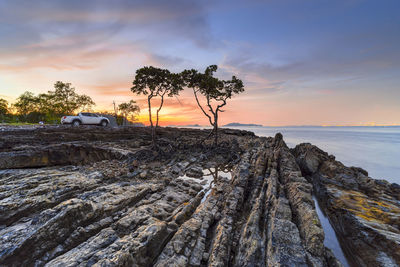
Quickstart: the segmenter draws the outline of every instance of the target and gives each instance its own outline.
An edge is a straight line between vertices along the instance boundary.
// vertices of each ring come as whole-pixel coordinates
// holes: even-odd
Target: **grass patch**
[[[33,123],[19,122],[13,122],[11,123],[1,123],[1,125],[12,126],[17,126],[32,125],[41,125],[37,123]]]

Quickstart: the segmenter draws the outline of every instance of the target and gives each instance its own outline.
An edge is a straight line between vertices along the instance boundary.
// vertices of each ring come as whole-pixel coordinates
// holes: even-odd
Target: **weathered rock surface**
[[[200,142],[209,132],[202,130],[159,128],[159,150],[150,149],[149,128],[104,129],[96,127],[53,127],[37,129],[9,129],[0,134],[0,182],[0,266],[341,266],[331,251],[324,246],[324,231],[319,220],[312,197],[313,191],[320,199],[337,233],[342,235],[341,243],[355,258],[351,263],[367,266],[390,266],[399,262],[399,190],[396,186],[368,178],[363,170],[343,166],[325,153],[310,145],[301,145],[292,150],[287,147],[280,134],[273,138],[259,138],[246,131],[222,130],[221,143],[217,149]]]
[[[347,257],[354,266],[400,266],[400,190],[398,186],[384,181],[375,180],[369,177],[367,172],[361,168],[347,167],[333,157],[311,144],[300,144],[293,149],[293,153],[296,157],[298,164],[308,180],[314,185],[315,192],[322,206],[337,234],[345,251]]]

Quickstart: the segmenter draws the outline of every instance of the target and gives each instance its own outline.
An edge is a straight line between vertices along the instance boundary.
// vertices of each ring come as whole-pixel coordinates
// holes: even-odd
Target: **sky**
[[[135,99],[142,109],[139,120],[148,120],[145,97],[134,95],[130,90],[136,69],[145,66],[161,67],[176,72],[192,68],[202,71],[209,65],[217,64],[219,68],[215,76],[228,80],[233,74],[244,81],[245,92],[230,99],[220,118],[220,125],[232,122],[253,123],[273,126],[294,125],[395,125],[400,123],[400,0],[369,0],[300,0],[196,1],[187,0],[151,1],[119,0],[52,1],[42,0],[0,0],[0,97],[12,102],[25,91],[41,93],[51,90],[56,81],[71,82],[78,93],[90,95],[97,104],[95,110],[112,110],[112,102],[120,103]],[[207,124],[208,120],[197,106],[191,90],[186,88],[179,97],[167,99],[160,115],[161,125]]]

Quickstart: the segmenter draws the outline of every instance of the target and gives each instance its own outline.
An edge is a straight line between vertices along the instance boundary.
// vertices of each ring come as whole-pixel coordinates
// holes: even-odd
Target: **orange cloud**
[[[132,97],[134,96],[132,92],[130,91],[131,85],[132,82],[115,82],[117,83],[112,83],[104,85],[88,85],[84,86],[96,92],[96,94],[107,96],[121,96]]]

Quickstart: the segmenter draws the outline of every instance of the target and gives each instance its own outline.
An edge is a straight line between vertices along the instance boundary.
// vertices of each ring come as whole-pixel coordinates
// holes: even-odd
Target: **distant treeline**
[[[45,123],[60,123],[60,117],[66,115],[73,115],[80,111],[90,111],[95,104],[91,97],[84,95],[80,95],[75,92],[75,88],[70,85],[72,84],[59,81],[54,84],[54,91],[49,91],[46,93],[35,95],[33,93],[28,91],[19,96],[14,103],[10,105],[5,99],[0,99],[0,122],[5,123],[37,123],[41,121]],[[101,113],[115,116],[118,125],[122,125],[127,123],[127,117],[134,119],[134,115],[138,113],[140,110],[135,101],[131,100],[130,102],[120,104],[114,113],[108,112],[101,112]]]
[[[72,115],[77,110],[90,109],[95,103],[88,95],[80,95],[75,92],[75,88],[71,87],[71,83],[64,83],[59,81],[54,84],[54,91],[49,91],[46,93],[39,94],[36,96],[31,92],[28,91],[19,96],[13,104],[9,107],[7,102],[3,99],[0,100],[0,120],[4,122],[19,122],[36,123],[40,121],[48,123],[59,123],[61,115]]]

